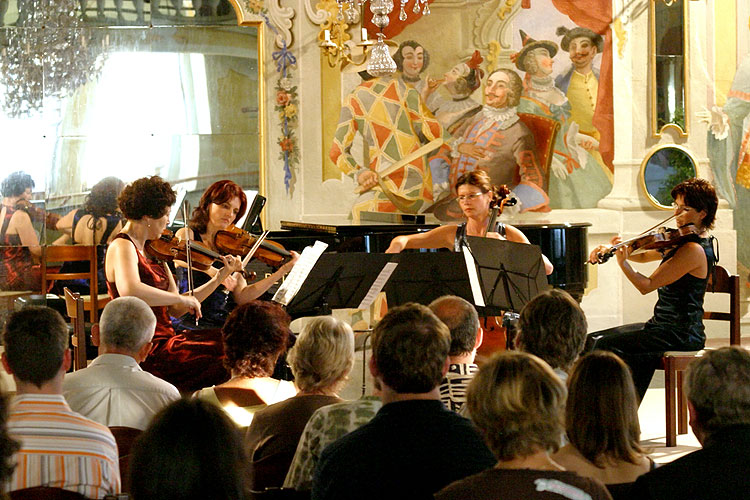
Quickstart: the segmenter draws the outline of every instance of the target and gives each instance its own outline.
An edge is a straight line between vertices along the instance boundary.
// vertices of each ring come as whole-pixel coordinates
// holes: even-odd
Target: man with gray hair
[[[740,347],[734,346],[709,351],[691,363],[686,374],[685,387],[690,415],[690,425],[703,448],[652,471],[638,478],[628,498],[668,500],[673,499],[699,499],[720,498],[724,500],[747,498],[750,473],[750,353]]]
[[[66,375],[63,384],[63,394],[72,409],[93,420],[107,426],[120,426],[145,429],[153,416],[169,403],[180,398],[179,391],[171,384],[141,369],[139,363],[145,360],[149,353],[157,319],[148,305],[141,299],[130,296],[117,298],[107,304],[101,316],[98,334],[95,328],[92,334],[94,343],[99,336],[99,356],[86,368]]]
[[[451,341],[448,359],[450,366],[439,387],[441,401],[449,410],[460,412],[466,401],[466,390],[470,381],[478,371],[478,367],[474,362],[479,347],[483,339],[483,333],[480,327],[477,312],[473,305],[464,299],[456,296],[446,295],[434,300],[429,306],[433,313],[449,328]]]

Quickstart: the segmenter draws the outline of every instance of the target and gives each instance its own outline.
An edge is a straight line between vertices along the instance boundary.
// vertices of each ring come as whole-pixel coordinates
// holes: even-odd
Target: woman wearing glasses
[[[433,229],[428,232],[397,236],[391,242],[385,253],[398,253],[407,248],[446,248],[460,251],[466,236],[488,237],[529,244],[528,240],[522,232],[513,226],[496,221],[493,228],[487,228],[490,221],[490,209],[499,205],[501,200],[510,192],[505,185],[498,187],[493,185],[488,174],[482,170],[473,170],[462,175],[457,181],[455,186],[458,201],[466,221],[458,225],[446,225]],[[551,262],[543,255],[546,274],[551,274],[553,270]]]
[[[713,244],[714,238],[708,236],[708,230],[713,227],[718,203],[717,192],[707,180],[693,178],[679,184],[672,189],[677,226],[681,227],[693,224],[697,230],[697,234],[681,245],[661,250],[651,250],[631,256],[626,246],[620,247],[615,254],[619,265],[628,280],[644,295],[657,289],[658,297],[653,316],[648,322],[625,325],[590,334],[587,343],[589,349],[599,349],[611,351],[620,356],[631,368],[635,384],[641,400],[645,394],[660,358],[664,352],[672,350],[694,351],[704,348],[703,303],[707,282],[716,260]],[[661,260],[660,264],[649,277],[634,270],[628,262],[649,262]],[[611,248],[601,244],[591,252],[589,261],[594,264],[600,255]],[[613,246],[621,242],[621,238],[617,236],[610,241]]]

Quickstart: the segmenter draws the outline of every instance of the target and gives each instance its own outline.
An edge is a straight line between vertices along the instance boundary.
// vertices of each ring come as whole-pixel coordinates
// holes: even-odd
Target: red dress
[[[41,266],[34,264],[32,255],[28,247],[22,246],[18,234],[8,235],[7,230],[11,219],[16,210],[10,207],[6,207],[6,213],[4,218],[0,223],[0,290],[10,291],[29,290],[40,292],[41,288]]]
[[[190,392],[226,381],[230,375],[223,365],[223,346],[220,329],[174,332],[167,306],[152,306],[157,321],[152,350],[148,357],[141,365],[143,369],[173,384],[182,392]],[[138,256],[138,270],[141,283],[166,291],[170,285],[164,266],[147,258],[136,248]],[[115,283],[107,281],[109,293],[112,298],[120,297]],[[114,238],[123,238],[133,242],[127,234],[120,233]]]

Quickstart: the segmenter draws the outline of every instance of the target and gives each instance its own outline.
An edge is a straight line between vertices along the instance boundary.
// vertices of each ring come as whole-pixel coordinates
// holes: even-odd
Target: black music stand
[[[396,255],[371,253],[323,253],[313,267],[297,293],[287,306],[287,311],[292,318],[307,316],[329,315],[332,309],[351,308],[357,308],[386,264],[395,259]]]
[[[455,295],[463,298],[473,304],[474,300],[464,257],[458,252],[406,252],[398,255],[399,264],[384,288],[389,306],[399,305],[409,302],[414,302],[426,305],[435,299],[444,295]]]
[[[468,248],[477,266],[480,283],[486,304],[485,314],[499,314],[501,310],[518,312],[536,295],[550,288],[546,276],[540,247],[533,245],[489,238],[467,236],[466,240]]]

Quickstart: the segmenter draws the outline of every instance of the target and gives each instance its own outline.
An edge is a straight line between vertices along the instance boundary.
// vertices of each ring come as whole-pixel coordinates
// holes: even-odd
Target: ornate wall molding
[[[521,8],[521,0],[491,0],[482,3],[476,14],[473,31],[473,41],[475,47],[489,47],[492,42],[499,43],[502,49],[510,49],[510,43],[512,39],[510,35],[511,23],[516,14]]]
[[[264,22],[271,25],[274,29],[274,40],[277,47],[282,48],[291,46],[293,42],[292,28],[293,24],[292,20],[295,16],[295,12],[293,8],[289,7],[282,7],[279,0],[229,0],[232,4],[237,14],[238,22],[240,25],[260,22]]]

